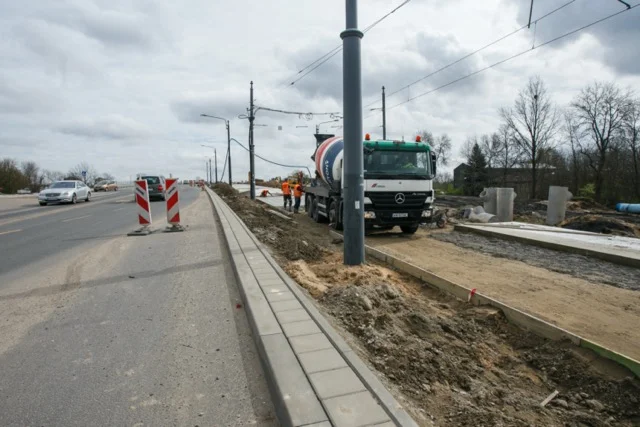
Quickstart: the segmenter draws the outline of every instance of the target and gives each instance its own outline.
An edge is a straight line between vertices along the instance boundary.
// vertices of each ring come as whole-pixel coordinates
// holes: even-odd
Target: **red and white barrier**
[[[179,195],[177,179],[166,179],[167,190],[166,191],[167,198],[166,203],[167,217],[167,221],[170,225],[175,226],[179,226],[180,224],[179,199]]]
[[[148,184],[146,180],[136,180],[134,192],[135,192],[136,202],[138,209],[138,218],[139,224],[143,226],[147,226],[151,225],[152,221],[150,209],[149,197]]]

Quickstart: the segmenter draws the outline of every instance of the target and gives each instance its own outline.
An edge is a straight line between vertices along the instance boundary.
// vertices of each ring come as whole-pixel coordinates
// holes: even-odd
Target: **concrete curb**
[[[475,305],[488,305],[500,309],[511,323],[542,337],[553,340],[568,340],[577,346],[589,349],[601,356],[617,363],[625,367],[640,378],[640,362],[598,344],[515,308],[480,293],[475,292],[470,302]],[[463,301],[469,298],[471,289],[450,281],[410,263],[401,260],[387,253],[366,245],[365,250],[366,254],[422,281],[432,287],[450,294]],[[332,235],[343,237],[340,233],[331,230]]]
[[[234,269],[270,389],[278,417],[283,426],[343,426],[385,425],[418,426],[321,314],[295,283],[279,266],[260,242],[219,196],[207,189],[208,194],[220,220],[229,249]]]
[[[538,239],[521,236],[516,236],[493,232],[488,226],[486,229],[476,227],[478,225],[470,226],[458,224],[453,227],[455,231],[479,234],[488,237],[499,238],[505,240],[515,241],[545,248],[581,255],[592,257],[613,263],[638,268],[640,268],[640,259],[631,258],[626,256],[595,250],[557,243],[544,241]]]

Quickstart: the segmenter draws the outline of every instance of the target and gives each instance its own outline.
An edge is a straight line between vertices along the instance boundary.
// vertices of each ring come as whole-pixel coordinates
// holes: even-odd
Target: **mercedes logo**
[[[395,201],[397,204],[401,204],[405,202],[405,195],[402,193],[397,193],[395,196]]]

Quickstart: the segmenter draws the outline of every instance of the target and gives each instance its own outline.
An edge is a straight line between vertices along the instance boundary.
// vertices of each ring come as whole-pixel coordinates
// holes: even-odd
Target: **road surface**
[[[181,186],[183,223],[188,226],[186,233],[156,233],[142,237],[126,237],[126,233],[136,228],[132,191],[102,194],[91,202],[72,206],[22,207],[0,210],[0,372],[0,417],[2,426],[152,426],[177,425],[182,426],[277,425],[266,385],[217,223],[213,219],[211,204],[201,190]],[[164,229],[164,203],[151,203],[155,229]]]

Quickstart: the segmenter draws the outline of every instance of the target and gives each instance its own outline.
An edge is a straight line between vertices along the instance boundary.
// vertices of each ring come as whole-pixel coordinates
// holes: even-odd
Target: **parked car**
[[[66,202],[75,204],[78,200],[82,200],[89,202],[91,198],[91,189],[86,184],[81,181],[72,180],[56,181],[47,189],[40,192],[38,196],[39,203],[42,207],[49,203],[62,202]]]
[[[25,188],[17,191],[17,194],[31,194],[32,192],[30,188]]]
[[[95,192],[102,191],[118,191],[118,186],[116,182],[114,181],[100,181],[94,185],[93,191]]]
[[[157,199],[162,200],[166,200],[166,184],[165,177],[161,175],[141,175],[138,179],[142,180],[146,180],[148,185],[149,197],[150,200]]]

